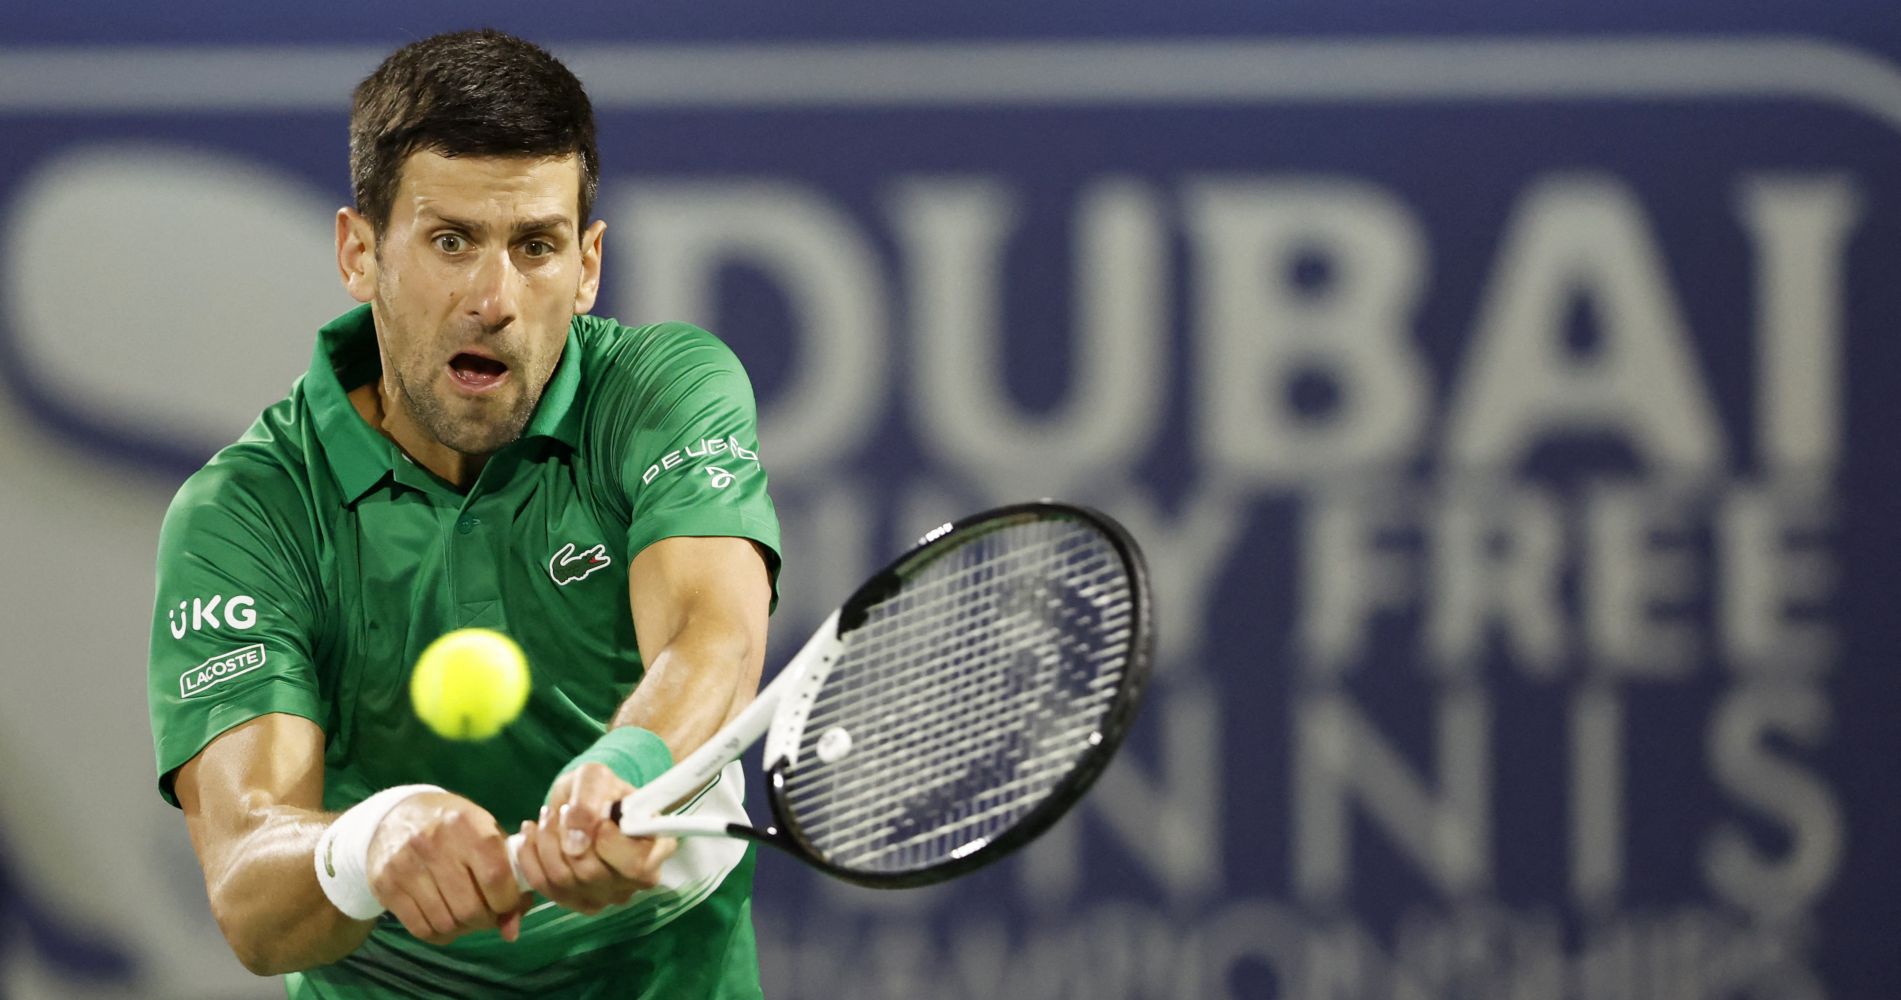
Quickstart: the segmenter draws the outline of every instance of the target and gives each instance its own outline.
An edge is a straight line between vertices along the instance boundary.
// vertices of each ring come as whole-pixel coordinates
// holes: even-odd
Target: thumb
[[[500,934],[504,941],[513,943],[519,939],[522,922],[528,909],[532,904],[529,895],[524,894],[523,903],[516,909],[503,917],[499,925]]]

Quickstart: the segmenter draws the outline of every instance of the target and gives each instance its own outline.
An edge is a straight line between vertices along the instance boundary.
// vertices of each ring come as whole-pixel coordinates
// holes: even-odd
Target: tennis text
[[[1531,178],[1500,221],[1491,263],[1458,287],[1432,278],[1435,251],[1423,220],[1397,193],[1349,177],[1229,175],[1162,184],[1108,177],[1084,186],[1074,203],[1073,328],[1049,336],[1013,315],[1027,293],[1010,287],[1019,195],[990,178],[919,178],[888,191],[892,275],[857,222],[810,191],[636,186],[643,251],[624,256],[639,298],[665,313],[704,316],[715,269],[737,262],[775,278],[795,304],[795,365],[769,400],[777,501],[788,535],[820,552],[778,613],[814,617],[924,524],[1029,495],[1086,496],[1124,521],[1148,549],[1159,622],[1158,683],[1129,746],[1079,807],[1012,870],[1023,905],[1061,907],[1095,896],[1094,879],[1170,901],[1178,927],[1109,905],[1029,939],[995,940],[976,925],[946,943],[903,922],[925,902],[823,888],[831,912],[866,916],[860,932],[777,956],[816,984],[837,973],[802,956],[893,949],[922,977],[901,989],[867,969],[843,995],[994,995],[975,980],[1005,967],[1052,977],[1040,996],[1231,996],[1230,969],[1264,969],[1285,995],[1359,998],[1492,996],[1537,975],[1606,998],[1631,970],[1674,961],[1682,997],[1807,981],[1811,944],[1795,933],[1842,873],[1849,823],[1824,762],[1835,732],[1829,682],[1840,655],[1837,475],[1843,446],[1846,283],[1864,192],[1848,174],[1743,173],[1727,178],[1722,217],[1698,220],[1722,237],[1744,295],[1710,353],[1671,278],[1666,241],[1636,188],[1606,172],[1562,172]],[[1035,380],[1062,388],[1030,404],[1010,371],[1014,337],[1066,337],[1071,364]],[[934,468],[895,484],[879,473],[885,427],[907,426]],[[1369,892],[1406,911],[1395,928],[1354,921]],[[1557,903],[1543,910],[1513,909],[1503,885]],[[1164,464],[1181,480],[1166,496],[1147,485]],[[1660,810],[1676,824],[1667,838],[1639,824]],[[1188,317],[1187,350],[1172,349],[1174,315]],[[787,931],[803,942],[831,921]],[[1258,685],[1231,683],[1251,663]]]

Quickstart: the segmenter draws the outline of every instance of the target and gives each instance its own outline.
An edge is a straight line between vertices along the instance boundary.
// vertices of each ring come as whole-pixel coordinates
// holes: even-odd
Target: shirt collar
[[[424,480],[431,478],[406,458],[395,445],[366,422],[349,399],[346,386],[357,386],[379,376],[381,370],[370,306],[365,303],[336,318],[320,329],[310,370],[303,379],[306,397],[328,462],[349,503],[353,503],[390,475],[407,482],[412,473]],[[574,449],[578,444],[581,408],[578,403],[580,367],[577,323],[571,325],[561,357],[522,436],[552,438]]]

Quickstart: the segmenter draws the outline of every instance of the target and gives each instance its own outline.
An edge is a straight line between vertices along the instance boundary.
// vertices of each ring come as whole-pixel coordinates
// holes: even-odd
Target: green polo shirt
[[[148,682],[160,791],[173,804],[172,773],[224,731],[262,714],[287,713],[311,719],[326,732],[324,808],[341,811],[381,788],[418,781],[441,785],[484,806],[509,830],[536,814],[558,769],[594,741],[643,673],[629,606],[628,565],[646,545],[670,536],[735,536],[760,543],[777,573],[778,526],[759,459],[752,388],[732,352],[706,331],[674,323],[632,329],[592,316],[573,320],[564,353],[522,438],[493,455],[465,495],[414,464],[359,416],[345,393],[380,374],[370,311],[361,306],[322,329],[311,370],[245,433],[181,486],[162,526]],[[291,996],[513,996],[751,997],[760,994],[748,909],[752,853],[739,842],[704,837],[683,842],[656,889],[593,919],[541,902],[511,945],[491,930],[437,948],[417,941],[386,915],[363,947],[339,963],[288,977]],[[430,640],[465,625],[498,629],[520,643],[531,665],[532,691],[520,719],[486,743],[449,742],[434,735],[411,712],[406,687],[411,666]],[[692,807],[713,815],[743,817],[741,774],[735,764]]]

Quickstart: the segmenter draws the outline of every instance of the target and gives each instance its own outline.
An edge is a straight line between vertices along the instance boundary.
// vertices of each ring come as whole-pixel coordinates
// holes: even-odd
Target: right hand
[[[367,871],[375,895],[414,937],[432,944],[446,944],[465,933],[499,927],[504,940],[515,941],[529,899],[519,890],[507,856],[505,835],[492,815],[474,802],[449,792],[422,792],[401,801],[379,824],[369,846]]]

